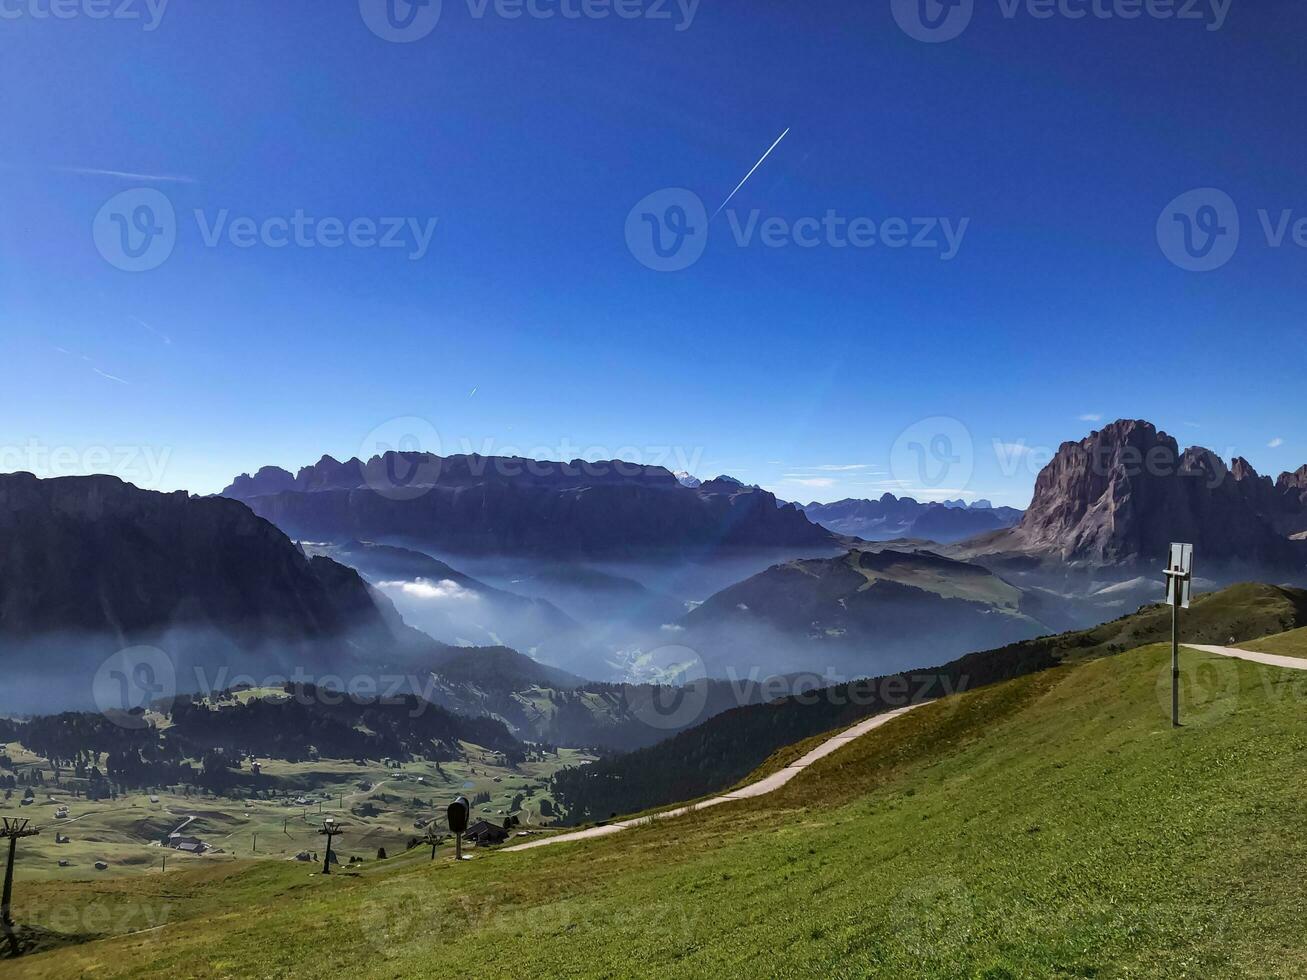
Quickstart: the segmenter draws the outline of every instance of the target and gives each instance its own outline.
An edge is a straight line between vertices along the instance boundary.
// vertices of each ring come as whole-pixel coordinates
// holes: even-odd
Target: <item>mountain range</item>
[[[329,542],[356,540],[412,545],[443,554],[527,555],[552,559],[635,558],[695,559],[741,550],[835,548],[835,535],[808,520],[796,506],[779,504],[772,493],[723,477],[688,487],[666,468],[616,461],[567,463],[499,457],[388,452],[365,461],[354,458],[342,463],[328,456],[294,474],[272,466],[236,478],[222,495],[237,499],[296,538]]]
[[[961,500],[922,503],[909,496],[899,497],[886,493],[878,499],[846,499],[830,503],[813,502],[801,508],[809,519],[838,534],[857,537],[867,541],[883,541],[904,538],[916,538],[942,543],[956,542],[982,533],[1012,526],[1021,519],[1022,512],[1010,507],[994,507],[987,501],[979,500],[969,505]]]
[[[799,669],[831,671],[846,677],[869,676],[928,662],[933,657],[956,655],[1066,628],[1076,622],[1065,602],[1044,592],[1020,589],[984,567],[921,550],[912,552],[855,548],[835,558],[801,559],[778,564],[712,596],[681,619],[682,641],[702,652],[710,676]]]
[[[1237,458],[1227,465],[1217,454],[1199,446],[1181,450],[1175,439],[1144,420],[1119,420],[1077,441],[1064,443],[1037,478],[1031,503],[1018,525],[962,542],[951,555],[1010,570],[1068,570],[1125,577],[1142,568],[1153,569],[1163,561],[1170,541],[1193,542],[1200,572],[1218,581],[1263,574],[1298,577],[1307,569],[1307,546],[1300,540],[1307,527],[1307,466],[1274,481],[1259,475],[1245,459]]]
[[[89,677],[106,655],[136,644],[167,648],[179,673],[218,668],[266,675],[303,665],[322,673],[366,666],[369,671],[417,663],[431,655],[432,639],[405,625],[390,603],[351,569],[324,557],[309,557],[282,532],[234,500],[141,490],[112,476],[70,477],[42,480],[28,473],[0,474],[0,624],[9,699],[22,700],[18,693],[53,694],[48,681],[55,673],[69,681],[64,690],[70,702],[90,701]]]

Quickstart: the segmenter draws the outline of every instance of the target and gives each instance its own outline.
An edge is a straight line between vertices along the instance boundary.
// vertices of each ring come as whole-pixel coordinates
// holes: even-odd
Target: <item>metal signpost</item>
[[[345,825],[337,822],[329,817],[324,820],[322,828],[319,829],[318,833],[326,836],[327,840],[324,859],[323,874],[330,874],[330,863],[332,855],[332,841],[334,836],[340,833]]]
[[[456,860],[462,860],[462,837],[467,828],[471,808],[464,796],[459,796],[447,807],[447,819],[449,827],[456,837]]]
[[[9,847],[2,893],[0,900],[0,925],[9,939],[13,955],[18,956],[18,943],[11,914],[12,889],[15,860],[16,842],[18,838],[39,835],[39,829],[29,827],[29,820],[3,818],[3,823],[0,829],[0,836],[9,840]]]
[[[1188,543],[1171,543],[1168,566],[1164,572],[1167,582],[1166,601],[1172,608],[1172,727],[1179,727],[1179,609],[1189,608],[1191,592],[1193,545]]]

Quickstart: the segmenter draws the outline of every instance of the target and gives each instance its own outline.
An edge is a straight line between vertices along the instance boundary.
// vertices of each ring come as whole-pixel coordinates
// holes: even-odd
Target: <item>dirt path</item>
[[[518,851],[561,843],[607,836],[657,820],[666,819],[736,800],[758,797],[778,790],[810,765],[919,705],[910,705],[867,719],[822,743],[791,765],[740,789],[693,804],[645,816],[532,841],[502,849],[506,851]]]
[[[1307,670],[1307,659],[1249,651],[1233,647],[1192,644],[1182,644],[1182,646],[1198,651],[1246,660],[1272,666],[1296,670]]]

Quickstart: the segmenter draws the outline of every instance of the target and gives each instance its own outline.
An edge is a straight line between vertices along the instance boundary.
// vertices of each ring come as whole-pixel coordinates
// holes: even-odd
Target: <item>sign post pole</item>
[[[1178,652],[1179,646],[1179,603],[1172,604],[1172,727],[1179,727],[1179,656]]]
[[[1170,557],[1168,566],[1164,573],[1167,579],[1167,602],[1172,608],[1172,658],[1171,665],[1172,707],[1172,727],[1180,727],[1179,712],[1179,627],[1180,609],[1189,607],[1191,590],[1193,545],[1185,543],[1172,543],[1170,547]]]

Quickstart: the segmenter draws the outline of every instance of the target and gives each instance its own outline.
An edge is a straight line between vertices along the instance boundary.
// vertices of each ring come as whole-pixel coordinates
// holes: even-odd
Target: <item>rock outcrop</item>
[[[1215,453],[1197,446],[1181,451],[1175,439],[1146,421],[1121,419],[1077,442],[1064,443],[1036,480],[1032,503],[1017,527],[977,542],[977,552],[1026,554],[1055,559],[1064,563],[1107,566],[1140,562],[1153,564],[1161,561],[1171,540],[1192,542],[1205,563],[1241,565],[1266,569],[1294,569],[1302,566],[1301,552],[1288,538],[1287,495],[1240,458],[1228,466]]]

